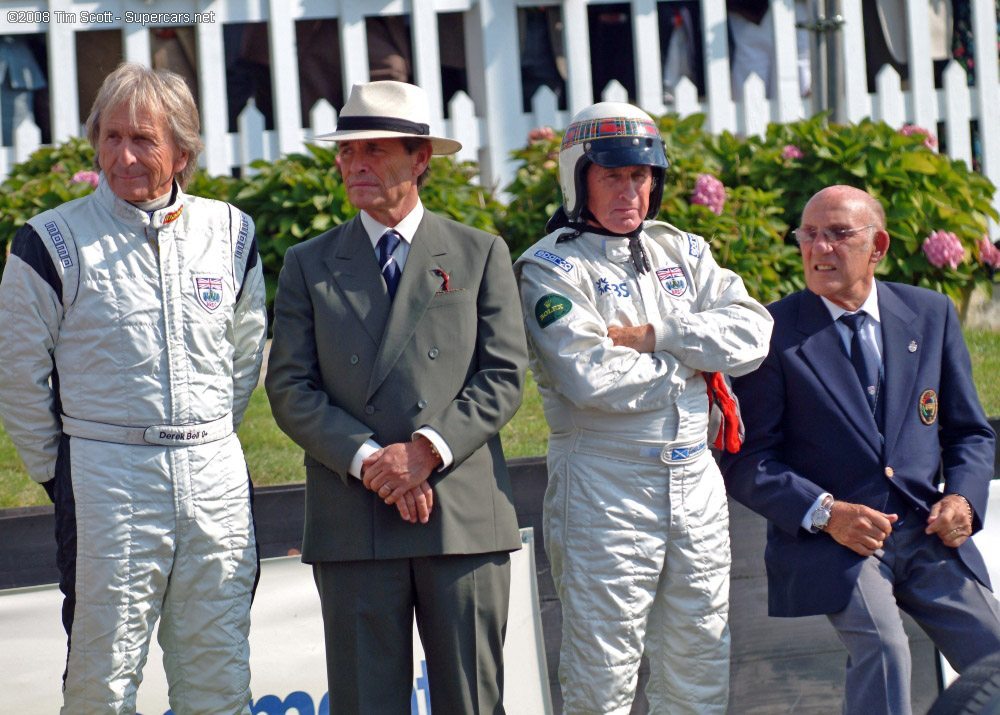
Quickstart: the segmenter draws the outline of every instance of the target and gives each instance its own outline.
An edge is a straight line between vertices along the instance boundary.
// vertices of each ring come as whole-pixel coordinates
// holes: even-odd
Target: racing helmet
[[[628,103],[614,102],[599,102],[580,111],[573,118],[563,137],[559,157],[559,176],[563,199],[563,209],[568,220],[574,223],[579,222],[587,203],[586,188],[586,171],[591,163],[608,168],[637,165],[652,166],[653,180],[646,220],[657,216],[662,198],[664,173],[668,165],[661,135],[652,118],[642,110]]]

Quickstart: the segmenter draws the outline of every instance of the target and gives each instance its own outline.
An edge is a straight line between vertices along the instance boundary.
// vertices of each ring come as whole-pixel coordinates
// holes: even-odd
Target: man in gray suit
[[[351,203],[362,211],[353,220],[287,251],[275,301],[274,336],[265,383],[277,424],[305,450],[307,485],[303,560],[313,565],[324,617],[331,710],[340,713],[397,713],[410,712],[413,614],[425,649],[432,706],[437,713],[502,713],[503,668],[502,651],[509,597],[509,552],[521,547],[499,432],[519,406],[527,355],[509,252],[501,239],[424,211],[417,191],[432,155],[456,153],[459,142],[429,135],[427,95],[417,86],[387,80],[355,86],[330,139],[339,142],[337,161]]]

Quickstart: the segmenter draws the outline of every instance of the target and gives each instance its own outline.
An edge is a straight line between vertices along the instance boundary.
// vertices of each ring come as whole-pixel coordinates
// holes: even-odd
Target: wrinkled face
[[[98,154],[99,164],[111,189],[119,198],[133,203],[147,201],[166,194],[171,190],[173,177],[187,165],[188,154],[177,147],[165,118],[144,109],[137,110],[134,122],[126,105],[119,105],[102,117],[98,142]]]
[[[587,170],[587,207],[597,222],[606,229],[617,234],[627,234],[641,225],[649,208],[650,194],[652,186],[652,168],[648,166],[631,166],[608,168],[593,164]]]
[[[408,152],[402,139],[388,139],[339,141],[336,163],[342,175],[349,200],[356,208],[364,210],[385,225],[393,226],[415,206],[418,194],[417,180],[428,164],[431,154],[430,145],[424,145],[412,152]]]
[[[876,265],[888,249],[889,237],[887,233],[874,227],[861,230],[840,241],[832,243],[822,234],[822,229],[844,230],[877,223],[877,219],[864,201],[834,192],[822,192],[809,201],[802,215],[801,228],[816,235],[815,240],[801,244],[805,280],[809,290],[850,311],[858,309],[870,293]]]

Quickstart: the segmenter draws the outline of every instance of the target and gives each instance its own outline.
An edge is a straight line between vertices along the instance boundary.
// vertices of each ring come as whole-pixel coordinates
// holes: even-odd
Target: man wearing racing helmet
[[[563,614],[560,678],[566,713],[628,713],[634,696],[640,657],[646,651],[651,665],[646,693],[652,713],[724,713],[728,702],[729,664],[728,601],[730,561],[727,502],[722,479],[709,451],[709,394],[725,402],[729,394],[722,374],[739,375],[752,371],[765,357],[772,325],[768,312],[748,295],[738,275],[717,265],[704,239],[653,219],[659,209],[667,163],[660,133],[649,115],[626,103],[602,102],[577,113],[563,137],[559,167],[564,203],[547,224],[548,233],[515,263],[534,372],[551,432],[548,453],[549,482],[544,505],[544,537]],[[739,449],[738,415],[727,401],[728,429],[716,445]]]

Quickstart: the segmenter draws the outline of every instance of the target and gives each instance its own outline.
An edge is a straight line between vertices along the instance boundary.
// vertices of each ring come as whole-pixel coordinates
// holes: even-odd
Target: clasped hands
[[[390,444],[373,453],[362,462],[362,481],[365,487],[374,492],[388,505],[395,505],[401,517],[411,523],[427,523],[433,508],[433,491],[426,481],[440,461],[427,437],[420,435],[411,442]]]
[[[882,548],[899,516],[895,514],[885,514],[864,505],[835,501],[829,521],[825,530],[834,540],[862,556],[869,556]],[[946,546],[957,548],[972,535],[972,510],[967,500],[960,495],[952,494],[944,497],[933,506],[927,520],[926,535],[936,534]]]

